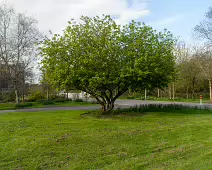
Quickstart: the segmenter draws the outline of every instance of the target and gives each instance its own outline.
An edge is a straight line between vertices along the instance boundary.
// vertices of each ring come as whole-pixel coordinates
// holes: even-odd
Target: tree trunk
[[[173,100],[175,100],[175,84],[173,82],[173,90],[172,88],[173,92]]]
[[[160,96],[160,89],[158,87],[158,99]]]
[[[169,98],[171,101],[172,97],[171,90],[171,86],[169,86]]]
[[[16,102],[16,104],[19,104],[20,103],[18,91],[19,90],[15,89]]]
[[[114,102],[112,101],[110,102],[101,104],[102,106],[103,115],[104,114],[106,114],[113,110],[114,106]]]
[[[194,98],[194,90],[192,88],[192,101]]]
[[[25,96],[24,98],[25,92],[25,83],[23,83],[22,96],[22,101],[24,104]]]
[[[131,96],[131,89],[129,89],[128,92],[128,96]]]
[[[209,85],[210,97],[210,102],[212,105],[212,80],[209,80]]]
[[[24,95],[24,91],[22,94],[22,101],[24,104],[25,99]]]
[[[147,98],[147,90],[145,88],[145,101]]]
[[[187,100],[189,98],[188,87],[186,89],[186,94]]]
[[[66,95],[67,101],[69,99],[68,95],[68,91],[67,91]]]
[[[47,100],[49,100],[49,88],[47,86]]]

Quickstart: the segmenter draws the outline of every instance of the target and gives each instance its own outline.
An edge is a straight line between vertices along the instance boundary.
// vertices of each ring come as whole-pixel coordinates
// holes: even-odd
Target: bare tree
[[[210,101],[211,104],[212,102],[212,51],[211,47],[207,46],[205,46],[201,48],[196,48],[196,53],[195,55],[200,68],[204,77],[208,80],[209,84]]]
[[[195,27],[195,37],[197,37],[199,39],[204,40],[205,45],[203,46],[205,47],[200,50],[195,50],[199,52],[197,52],[197,56],[199,64],[204,74],[205,78],[209,81],[210,97],[210,101],[212,104],[212,54],[211,50],[212,44],[212,7],[210,7],[208,12],[206,13],[205,18],[200,24]]]
[[[211,45],[212,43],[212,7],[210,7],[208,12],[206,12],[205,19],[201,22],[200,23],[200,24],[195,27],[194,30],[195,32],[194,37],[199,39],[204,40]]]
[[[26,16],[25,14],[16,13],[13,8],[8,6],[5,4],[0,7],[0,60],[6,69],[9,74],[8,78],[12,81],[16,96],[16,102],[19,103],[20,89],[24,85],[26,80],[31,76],[32,64],[35,59],[35,44],[38,40],[40,36],[39,32],[37,28],[37,22],[34,18]]]

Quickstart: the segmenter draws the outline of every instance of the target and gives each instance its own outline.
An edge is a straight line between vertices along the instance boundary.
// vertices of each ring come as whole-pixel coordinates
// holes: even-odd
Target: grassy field
[[[20,107],[16,107],[16,104],[14,103],[0,103],[0,110],[11,110],[20,109],[24,107],[31,108],[41,108],[45,107],[60,106],[79,106],[86,105],[86,106],[90,105],[94,105],[94,104],[87,102],[77,102],[71,101],[67,101],[65,102],[56,103],[45,105],[44,105],[40,103],[34,102],[30,102],[31,105],[27,105],[28,103],[29,102],[25,102],[24,105],[26,104],[26,106]],[[22,102],[21,104],[23,104]]]
[[[212,169],[212,112],[195,110],[192,111],[184,110],[172,112],[161,112],[131,113],[123,115],[109,116],[99,118],[83,115],[80,115],[86,111],[74,111],[19,113],[0,114],[0,169],[107,169],[105,170],[114,169],[184,169]]]

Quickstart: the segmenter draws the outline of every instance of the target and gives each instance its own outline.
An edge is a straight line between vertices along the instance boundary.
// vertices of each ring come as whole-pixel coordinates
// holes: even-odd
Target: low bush
[[[85,102],[81,99],[76,99],[73,101],[78,102]]]
[[[210,109],[206,106],[193,105],[177,104],[146,104],[142,105],[139,105],[128,108],[122,109],[118,108],[118,109],[113,111],[113,114],[116,114],[126,112],[140,112],[138,113],[147,112],[170,112],[184,110],[182,111],[189,110],[208,110]]]
[[[44,99],[44,94],[42,92],[38,91],[34,91],[34,93],[33,91],[29,97],[28,97],[27,101],[32,102],[34,102],[38,100]]]
[[[32,98],[28,98],[30,99],[27,99],[24,101],[29,102],[36,102],[36,99]]]
[[[41,104],[44,105],[49,105],[54,104],[54,101],[50,100],[43,100]]]
[[[65,101],[74,101],[70,98],[67,99],[66,97]]]
[[[15,100],[15,92],[13,91],[9,92],[2,92],[0,95],[1,95],[1,99],[0,99],[2,103],[14,102]]]
[[[101,117],[118,115],[141,116],[149,112],[158,112],[177,113],[185,113],[189,114],[193,113],[197,113],[200,111],[206,112],[208,113],[212,113],[212,111],[209,107],[202,105],[204,106],[196,105],[192,105],[174,104],[142,104],[144,105],[139,105],[128,108],[118,108],[109,112],[110,113],[104,113],[100,111],[90,111],[86,113],[82,114],[82,116],[90,116],[99,118]]]
[[[133,96],[127,96],[127,99],[135,99],[135,97]]]
[[[29,107],[33,105],[32,103],[28,102],[26,103],[20,103],[15,105],[16,108],[20,108]]]
[[[47,105],[54,104],[54,101],[52,100],[47,100],[39,99],[41,100],[36,100],[36,102],[43,105]]]
[[[92,101],[91,104],[100,104],[96,101]]]
[[[43,99],[39,99],[35,101],[37,102],[35,103],[43,104],[41,103],[45,100]]]
[[[54,99],[54,102],[59,103],[63,103],[67,101],[63,98],[56,98],[58,99]]]

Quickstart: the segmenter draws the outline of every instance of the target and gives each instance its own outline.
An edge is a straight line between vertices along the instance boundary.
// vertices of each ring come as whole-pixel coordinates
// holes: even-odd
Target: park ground
[[[122,114],[103,116],[93,116],[85,113],[89,111],[78,110],[70,111],[21,112],[0,114],[0,167],[3,169],[189,169],[212,169],[212,112],[209,110],[188,109],[184,110],[162,110],[156,111],[148,111],[140,113],[126,112]]]

